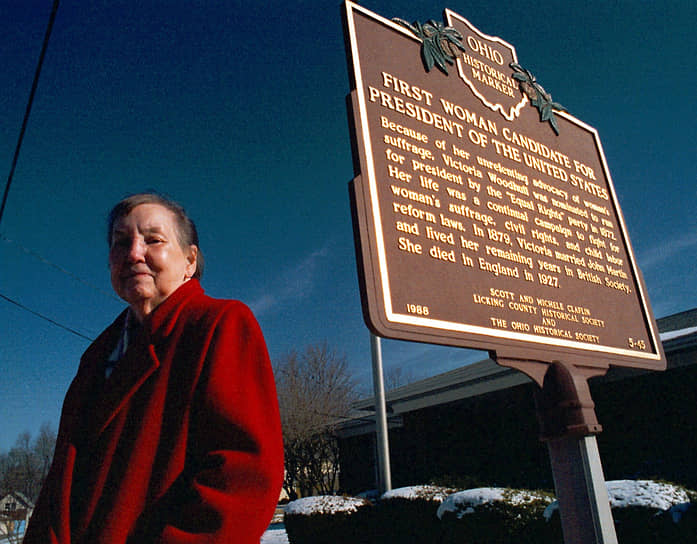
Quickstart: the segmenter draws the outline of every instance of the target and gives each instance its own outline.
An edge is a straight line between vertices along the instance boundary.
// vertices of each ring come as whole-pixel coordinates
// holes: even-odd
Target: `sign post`
[[[373,380],[375,403],[376,433],[376,444],[378,463],[378,484],[380,495],[392,490],[387,417],[384,384],[384,377],[382,361],[381,343],[379,338],[371,333],[371,350],[373,370]]]
[[[537,362],[498,359],[499,364],[520,369],[525,372],[527,365],[534,365],[536,371],[546,366],[544,374],[529,373],[541,388],[535,394],[536,407],[541,429],[540,436],[547,444],[550,457],[564,538],[567,544],[617,544],[617,540],[595,434],[602,430],[596,416],[587,380],[591,377],[604,374],[606,369],[571,365],[558,362],[547,365]]]
[[[566,544],[617,544],[617,540],[597,444],[595,436],[561,438],[547,443],[554,477],[556,492],[560,506],[560,513],[564,537]]]
[[[536,405],[541,428],[541,439],[547,442],[554,479],[564,537],[567,544],[595,543],[600,544],[617,544],[617,540],[595,434],[601,431],[594,409],[587,381],[591,376],[605,373],[602,369],[583,369],[576,366],[555,363],[548,366],[541,388],[536,394]]]
[[[593,435],[601,431],[586,380],[605,373],[610,365],[656,370],[665,369],[665,358],[642,278],[637,266],[597,131],[566,112],[518,60],[514,47],[500,38],[486,35],[457,13],[445,10],[444,22],[388,20],[346,0],[344,15],[352,89],[349,99],[356,176],[350,187],[363,310],[367,325],[377,336],[486,350],[500,364],[526,372],[540,387],[537,402],[543,438],[549,445],[567,542],[613,542],[608,528],[579,536],[564,520],[586,517],[601,526],[611,519],[599,478],[603,478]],[[580,481],[568,467],[584,467]],[[588,489],[583,500],[579,488]]]

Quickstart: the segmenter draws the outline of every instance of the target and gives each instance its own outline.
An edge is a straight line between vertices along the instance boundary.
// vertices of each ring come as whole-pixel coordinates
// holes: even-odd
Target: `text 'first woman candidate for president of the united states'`
[[[64,401],[54,460],[26,532],[24,544],[258,543],[273,513],[283,478],[283,451],[276,393],[267,351],[260,328],[248,308],[240,302],[209,298],[199,284],[202,262],[195,227],[180,206],[156,194],[144,193],[126,198],[115,206],[108,219],[109,263],[113,289],[129,306],[87,349]]]

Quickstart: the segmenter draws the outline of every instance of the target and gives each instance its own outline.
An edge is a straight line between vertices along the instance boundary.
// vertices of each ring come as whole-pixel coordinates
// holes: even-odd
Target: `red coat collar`
[[[198,280],[192,279],[182,285],[150,314],[143,323],[142,333],[135,338],[111,376],[97,405],[93,407],[93,423],[96,433],[103,432],[118,412],[131,398],[161,364],[157,346],[167,340],[179,316],[190,299],[203,295],[204,292]],[[102,365],[115,345],[122,330],[128,309],[123,311],[117,318],[95,341],[85,352],[76,381],[89,388],[96,387],[101,380]],[[83,391],[82,398],[87,398]]]
[[[153,339],[165,337],[170,333],[179,315],[184,307],[186,302],[195,297],[203,295],[204,291],[197,279],[191,279],[184,283],[147,316],[143,324],[144,328]]]

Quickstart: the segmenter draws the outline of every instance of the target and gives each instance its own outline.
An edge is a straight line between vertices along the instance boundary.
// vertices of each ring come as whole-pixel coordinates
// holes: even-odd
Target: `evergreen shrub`
[[[455,493],[449,496],[440,507],[437,514],[442,524],[442,544],[449,544],[540,544],[545,541],[543,535],[548,530],[543,516],[544,510],[553,500],[553,496],[547,492],[502,488],[478,488]]]
[[[403,544],[412,542],[422,544],[440,544],[441,524],[436,515],[438,509],[445,498],[456,490],[432,485],[419,485],[396,489],[383,494],[373,510],[374,540],[375,544]]]
[[[284,516],[284,522],[288,539],[290,544],[371,544],[371,520],[370,511],[373,507],[369,501],[354,497],[332,496],[305,497],[287,504]]]
[[[613,520],[618,541],[622,543],[641,544],[678,544],[697,543],[697,513],[689,507],[689,501],[696,496],[694,492],[675,484],[651,480],[616,480],[606,482]],[[561,536],[561,522],[556,501],[547,510],[549,530]]]

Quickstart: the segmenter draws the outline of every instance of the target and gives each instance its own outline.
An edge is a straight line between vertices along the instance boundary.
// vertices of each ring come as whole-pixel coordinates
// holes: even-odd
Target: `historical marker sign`
[[[446,24],[431,22],[423,25],[388,20],[347,1],[345,17],[353,82],[351,100],[358,176],[352,185],[363,301],[368,325],[379,336],[477,348],[551,361],[559,359],[660,369],[666,365],[641,276],[635,262],[597,132],[562,110],[519,63],[513,46],[500,39],[484,35],[461,16],[446,10]]]

